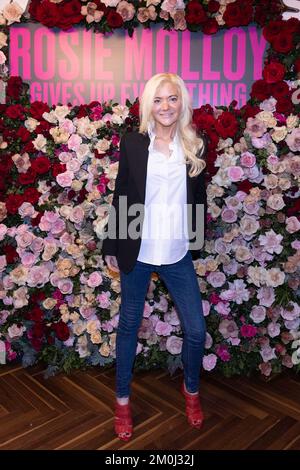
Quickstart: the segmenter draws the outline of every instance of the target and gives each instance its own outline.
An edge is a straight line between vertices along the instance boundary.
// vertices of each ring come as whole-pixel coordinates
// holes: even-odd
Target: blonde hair
[[[139,132],[144,134],[148,132],[148,126],[154,124],[154,120],[152,114],[152,108],[157,90],[163,83],[170,83],[176,86],[182,102],[182,108],[180,117],[177,126],[177,131],[185,156],[185,163],[191,165],[189,176],[193,177],[198,175],[204,170],[206,163],[203,159],[199,158],[203,153],[204,147],[204,143],[202,138],[198,136],[192,122],[192,107],[189,94],[183,80],[178,75],[171,73],[161,73],[153,76],[147,81],[142,95],[140,99],[140,123]]]

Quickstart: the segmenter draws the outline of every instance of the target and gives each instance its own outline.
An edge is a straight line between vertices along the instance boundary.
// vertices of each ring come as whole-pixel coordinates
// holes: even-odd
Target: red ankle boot
[[[186,403],[186,413],[188,421],[191,426],[195,428],[200,429],[203,423],[204,417],[199,398],[199,394],[191,394],[185,390],[184,383],[182,383],[181,389],[181,393],[184,395]]]
[[[120,405],[116,400],[115,407],[115,417],[114,426],[115,432],[119,438],[124,441],[129,441],[132,435],[133,431],[132,419],[131,414],[130,405],[129,403],[125,405]]]

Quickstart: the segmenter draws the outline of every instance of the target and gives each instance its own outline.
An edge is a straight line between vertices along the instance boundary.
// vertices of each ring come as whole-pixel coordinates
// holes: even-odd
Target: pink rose
[[[6,257],[7,256],[3,255],[1,256],[0,257],[0,272],[4,271],[7,265]]]
[[[4,238],[8,230],[6,226],[4,224],[0,224],[0,240],[1,242]]]
[[[28,275],[27,282],[28,286],[33,287],[43,287],[49,280],[50,272],[45,263],[38,266],[33,266],[30,270]]]
[[[110,297],[110,292],[102,292],[102,293],[98,295],[96,299],[98,303],[101,308],[105,309],[109,308],[111,304]]]
[[[210,371],[214,369],[216,365],[217,361],[217,356],[214,354],[210,354],[203,357],[203,363],[202,363],[204,370]]]
[[[88,279],[87,284],[88,286],[93,288],[97,287],[102,284],[103,280],[101,274],[98,272],[96,271],[91,274],[90,275]]]
[[[39,253],[43,250],[44,246],[44,240],[42,238],[38,238],[36,237],[32,242],[30,248],[33,252],[34,253]]]
[[[86,319],[90,319],[95,315],[96,311],[97,310],[93,307],[89,306],[81,306],[79,310],[82,317]]]
[[[279,160],[277,156],[272,154],[273,155],[269,155],[267,158],[267,163],[272,165],[277,164]]]
[[[52,225],[51,229],[51,233],[54,234],[58,234],[62,233],[65,228],[65,224],[64,220],[60,219],[59,219]]]
[[[70,171],[66,171],[66,172],[58,174],[56,177],[56,180],[58,184],[62,187],[70,187],[74,178],[74,173]]]
[[[207,277],[207,281],[214,287],[220,287],[224,284],[226,280],[226,275],[225,277],[224,273],[217,271],[213,272],[211,272]]]
[[[204,316],[208,316],[210,312],[210,303],[206,300],[202,300],[203,314]]]
[[[210,349],[212,347],[213,341],[212,337],[211,336],[207,331],[206,333],[206,338],[205,345],[205,349]]]
[[[73,134],[69,139],[67,144],[69,149],[72,150],[76,151],[79,149],[81,142],[82,144],[82,139],[79,135],[75,134]]]
[[[70,215],[70,220],[75,223],[78,224],[79,224],[83,221],[85,214],[85,213],[82,207],[80,206],[76,206],[72,208],[72,211]]]
[[[170,324],[159,320],[156,325],[155,328],[156,333],[159,335],[165,336],[169,336],[172,331],[173,328],[172,327]]]
[[[153,310],[153,307],[151,306],[146,302],[144,306],[143,317],[145,318],[149,318]]]
[[[72,172],[75,173],[80,170],[81,165],[80,161],[74,158],[73,159],[68,162],[67,162],[66,166],[67,170]]]
[[[28,267],[32,267],[35,263],[38,257],[38,255],[36,255],[30,252],[24,252],[21,256],[21,261],[23,266]]]
[[[227,173],[229,178],[234,182],[241,181],[242,178],[244,174],[244,172],[242,168],[237,166],[233,166],[228,168],[227,169]]]
[[[65,119],[63,123],[60,124],[60,129],[62,129],[67,132],[67,133],[72,134],[74,133],[76,129],[73,123],[70,119]]]
[[[223,221],[227,223],[234,223],[237,219],[237,214],[234,210],[225,207],[222,211],[221,216]]]
[[[272,370],[271,364],[268,362],[264,362],[259,365],[259,368],[262,374],[268,377],[271,374]]]
[[[249,152],[246,152],[242,154],[240,160],[241,165],[249,168],[254,166],[256,162],[256,158],[255,155]]]
[[[221,315],[223,316],[227,316],[229,315],[231,311],[230,307],[229,302],[218,302],[214,307],[217,312]]]
[[[260,323],[265,320],[266,316],[266,308],[262,306],[254,306],[251,311],[250,316],[251,319],[256,323]]]
[[[182,338],[172,335],[167,338],[166,347],[167,351],[174,355],[180,354],[182,349],[182,342],[183,342]]]
[[[294,233],[300,230],[300,223],[296,216],[291,216],[286,219],[286,230],[290,233]]]
[[[63,294],[71,294],[73,290],[73,282],[69,279],[65,278],[67,279],[60,279],[57,284],[57,286],[62,293]]]
[[[27,202],[25,202],[19,207],[18,211],[21,217],[23,218],[28,217],[32,217],[37,214],[34,208],[31,203]]]

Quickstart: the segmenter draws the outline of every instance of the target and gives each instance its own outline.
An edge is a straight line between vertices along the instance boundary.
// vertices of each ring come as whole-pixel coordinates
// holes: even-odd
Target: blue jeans
[[[196,274],[194,268],[190,251],[176,263],[158,266],[137,261],[135,267],[127,274],[120,270],[121,282],[121,302],[119,323],[117,331],[116,344],[116,394],[118,398],[130,396],[130,385],[136,352],[138,331],[142,320],[145,301],[152,271],[157,272],[165,283],[173,300],[178,313],[183,333],[182,358],[185,384],[188,391],[192,393],[198,391],[203,354],[206,335],[206,327],[203,313],[201,296]]]

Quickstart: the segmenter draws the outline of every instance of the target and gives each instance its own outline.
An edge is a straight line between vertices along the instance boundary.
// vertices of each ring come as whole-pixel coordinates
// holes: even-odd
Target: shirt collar
[[[156,136],[154,129],[154,125],[151,123],[149,123],[148,126],[148,133],[150,140],[150,145],[153,145],[154,141],[154,140]],[[179,138],[177,130],[175,134],[175,135],[172,141],[171,141],[169,145],[173,148],[173,146],[176,142],[176,145],[179,141]]]

